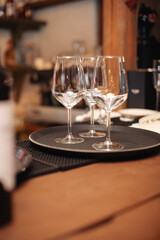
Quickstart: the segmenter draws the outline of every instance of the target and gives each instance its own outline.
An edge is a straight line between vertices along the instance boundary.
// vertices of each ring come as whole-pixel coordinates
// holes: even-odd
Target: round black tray
[[[92,144],[104,141],[106,137],[100,138],[83,138],[86,140],[82,143],[78,144],[70,144],[72,145],[64,144],[59,144],[55,142],[55,138],[60,137],[65,137],[67,133],[67,126],[59,126],[57,127],[53,127],[39,130],[33,133],[29,136],[29,140],[33,143],[39,146],[58,151],[76,153],[84,155],[88,157],[90,156],[107,158],[109,157],[134,156],[138,154],[146,154],[155,150],[160,149],[160,134],[150,131],[139,129],[123,126],[111,126],[111,137],[112,141],[120,142],[125,148],[122,150],[108,152],[104,151],[98,151],[92,148]],[[72,131],[74,136],[79,136],[80,132],[88,131],[91,126],[81,124],[79,125],[72,125]],[[103,125],[95,125],[95,129],[102,132],[106,132],[106,127]]]

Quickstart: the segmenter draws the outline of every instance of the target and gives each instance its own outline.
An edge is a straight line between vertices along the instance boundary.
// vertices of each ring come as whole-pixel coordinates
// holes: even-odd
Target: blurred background
[[[17,139],[26,139],[31,132],[41,128],[66,123],[66,111],[51,95],[51,86],[55,59],[57,55],[76,55],[85,56],[112,55],[124,55],[126,62],[126,67],[128,74],[129,90],[129,96],[127,102],[121,107],[136,108],[155,109],[155,90],[153,84],[153,59],[160,59],[160,0],[57,0],[0,0],[0,65],[12,74],[13,80],[12,96],[15,112],[15,126]],[[73,109],[72,120],[75,121],[76,114],[82,114],[86,111],[86,107],[84,100]]]

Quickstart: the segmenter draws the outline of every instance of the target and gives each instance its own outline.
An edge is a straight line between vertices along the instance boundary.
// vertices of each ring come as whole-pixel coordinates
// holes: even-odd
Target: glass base
[[[101,132],[97,132],[94,130],[89,130],[91,131],[81,133],[79,134],[81,137],[92,138],[99,138],[107,136],[106,135],[106,134]]]
[[[114,142],[102,142],[100,143],[96,143],[92,145],[93,148],[100,151],[116,151],[121,150],[125,147],[124,146],[118,143]]]
[[[75,137],[72,135],[68,135],[64,138],[57,138],[54,140],[58,143],[65,144],[76,144],[84,142],[84,139],[83,138],[79,138]]]

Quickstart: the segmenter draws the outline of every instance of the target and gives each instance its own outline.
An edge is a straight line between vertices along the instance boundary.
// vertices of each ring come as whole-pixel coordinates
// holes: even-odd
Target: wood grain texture
[[[158,240],[160,236],[159,221],[160,223],[160,180],[159,176],[160,172],[160,154],[154,156],[138,160],[119,162],[110,162],[98,163],[75,169],[64,172],[59,172],[39,177],[29,180],[14,191],[13,196],[13,223],[0,229],[0,239],[3,240],[26,240],[30,239],[39,240],[72,239],[76,240],[81,239],[95,239],[126,240],[130,239],[143,240],[149,239]]]
[[[132,69],[132,70],[137,68],[137,10],[136,8],[132,9],[132,12],[126,5],[124,0],[104,0],[103,3],[103,55],[122,55],[125,57],[127,70]]]

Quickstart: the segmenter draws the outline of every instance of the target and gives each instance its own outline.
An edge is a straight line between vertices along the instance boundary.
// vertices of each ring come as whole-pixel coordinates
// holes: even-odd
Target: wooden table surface
[[[97,163],[63,172],[52,173],[31,179],[19,186],[13,193],[13,221],[8,225],[0,229],[0,240],[63,240],[67,239],[74,240],[146,240],[160,240],[160,153],[150,157],[130,161]]]

